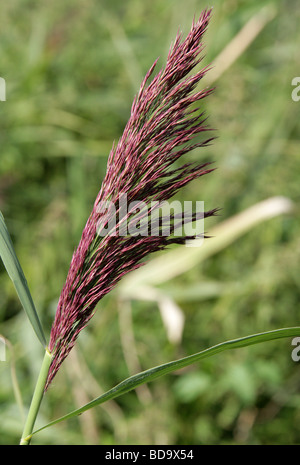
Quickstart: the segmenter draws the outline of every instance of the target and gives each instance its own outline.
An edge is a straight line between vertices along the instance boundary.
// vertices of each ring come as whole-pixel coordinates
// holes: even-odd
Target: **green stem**
[[[27,418],[25,423],[20,445],[29,445],[32,435],[34,425],[42,400],[44,392],[45,385],[47,380],[48,373],[52,359],[51,353],[46,349],[45,355],[42,363],[39,375],[37,381],[32,399]]]

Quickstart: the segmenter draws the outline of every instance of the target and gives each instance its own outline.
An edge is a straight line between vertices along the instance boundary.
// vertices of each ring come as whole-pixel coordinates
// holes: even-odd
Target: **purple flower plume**
[[[152,202],[162,202],[168,200],[189,182],[211,171],[208,163],[196,164],[189,163],[179,164],[181,157],[193,149],[206,146],[212,141],[213,137],[201,141],[193,139],[210,130],[205,123],[204,113],[195,104],[210,94],[212,89],[195,91],[196,87],[207,71],[207,67],[191,75],[189,74],[203,59],[199,56],[203,49],[202,37],[208,26],[211,10],[204,10],[197,22],[193,22],[191,30],[185,39],[179,33],[169,52],[165,68],[159,71],[150,82],[157,60],[149,70],[133,103],[129,120],[117,145],[112,148],[108,161],[106,174],[92,211],[83,231],[77,250],[73,254],[67,278],[61,293],[50,337],[49,350],[54,356],[49,372],[46,390],[52,381],[60,366],[71,350],[80,332],[90,320],[100,299],[113,289],[117,282],[127,273],[141,266],[144,258],[149,254],[163,249],[168,245],[174,243],[183,243],[192,237],[175,235],[176,215],[173,215],[169,235],[161,234],[163,227],[163,220],[156,220],[156,234],[147,234],[149,227],[145,212],[136,217],[131,210],[122,213],[121,197],[126,195],[127,204],[144,202],[151,209]],[[117,233],[122,229],[138,219],[144,225],[140,234],[133,235]],[[117,216],[117,220],[110,230],[107,227],[113,211]],[[215,214],[216,209],[203,213],[204,218]],[[190,222],[198,219],[197,214],[191,214]]]

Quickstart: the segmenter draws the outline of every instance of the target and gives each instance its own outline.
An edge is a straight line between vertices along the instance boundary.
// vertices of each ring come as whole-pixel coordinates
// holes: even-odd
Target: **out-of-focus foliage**
[[[242,39],[237,42],[242,52],[214,83],[217,91],[205,102],[210,124],[218,129],[218,139],[210,149],[194,152],[190,157],[214,160],[218,170],[185,188],[182,199],[204,200],[206,208],[222,207],[221,217],[206,222],[205,228],[208,232],[218,223],[271,196],[282,195],[292,200],[296,206],[292,214],[274,218],[257,226],[223,250],[155,289],[160,298],[125,300],[117,289],[103,300],[89,326],[81,335],[76,349],[66,361],[44,400],[38,422],[39,426],[82,405],[133,373],[200,350],[222,341],[257,332],[299,324],[299,186],[299,103],[291,99],[291,80],[299,74],[300,9],[297,0],[269,1],[215,0],[213,17],[206,39],[205,65],[216,59],[247,23],[246,38],[254,34],[245,50]],[[132,100],[146,71],[159,55],[162,63],[179,28],[188,33],[193,18],[208,4],[194,0],[115,1],[71,0],[44,2],[12,0],[1,5],[1,75],[6,81],[6,102],[0,102],[0,205],[46,332],[49,333],[60,291],[65,279],[71,257],[105,173],[107,157],[114,139],[119,138],[128,119]],[[291,340],[282,340],[214,357],[179,373],[166,377],[71,421],[53,427],[36,436],[35,444],[297,444],[300,440],[300,382],[298,366],[291,358]],[[0,334],[8,339],[5,362],[0,362],[0,443],[17,444],[22,430],[22,403],[15,398],[11,368],[15,368],[24,406],[28,406],[43,354],[16,296],[13,286],[1,263],[0,284]],[[170,342],[162,318],[166,306],[175,314],[184,314],[183,334],[177,342]],[[255,28],[266,17],[262,30],[255,35]],[[230,48],[225,58],[229,64],[233,52]]]

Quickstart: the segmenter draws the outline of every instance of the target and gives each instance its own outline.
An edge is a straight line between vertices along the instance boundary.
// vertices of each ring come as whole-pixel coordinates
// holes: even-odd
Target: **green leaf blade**
[[[300,327],[291,327],[287,328],[283,328],[247,336],[240,338],[223,342],[194,354],[147,370],[132,376],[126,379],[102,395],[81,407],[51,422],[35,431],[33,435],[47,428],[63,421],[79,415],[92,408],[105,402],[116,398],[136,388],[142,384],[152,381],[162,376],[170,373],[174,371],[188,366],[203,359],[225,351],[249,346],[260,343],[288,337],[300,336]]]
[[[21,266],[16,254],[14,248],[10,235],[6,226],[4,218],[0,211],[0,255],[7,272],[13,283],[20,301],[38,338],[45,349],[46,347],[46,340],[34,303],[29,289],[28,284]]]

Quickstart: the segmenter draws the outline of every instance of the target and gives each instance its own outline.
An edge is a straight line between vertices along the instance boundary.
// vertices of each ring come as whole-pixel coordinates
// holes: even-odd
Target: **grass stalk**
[[[46,349],[42,364],[33,395],[31,403],[27,417],[25,423],[21,440],[19,445],[29,445],[31,440],[33,430],[36,418],[39,411],[43,396],[48,373],[52,359],[52,354]]]

